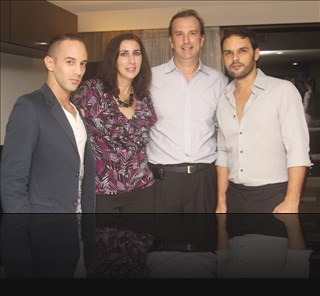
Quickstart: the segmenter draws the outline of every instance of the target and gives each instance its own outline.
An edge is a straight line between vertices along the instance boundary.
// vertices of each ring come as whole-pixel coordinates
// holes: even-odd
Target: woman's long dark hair
[[[142,62],[141,69],[139,73],[134,79],[132,84],[136,98],[140,100],[146,97],[150,97],[150,93],[149,89],[150,87],[152,74],[147,54],[144,45],[139,37],[131,33],[124,33],[114,37],[109,43],[105,51],[103,60],[100,64],[98,68],[98,77],[104,83],[105,91],[114,96],[118,96],[120,91],[118,86],[117,79],[118,68],[117,67],[117,60],[119,56],[119,51],[121,42],[125,40],[135,40],[139,44],[141,52],[142,58]]]

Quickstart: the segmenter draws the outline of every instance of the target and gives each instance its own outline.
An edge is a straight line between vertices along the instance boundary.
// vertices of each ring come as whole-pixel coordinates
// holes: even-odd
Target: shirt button
[[[76,177],[79,177],[79,173],[76,173]]]
[[[236,118],[236,115],[233,115],[234,118]]]
[[[238,133],[241,135],[242,135],[242,132]]]
[[[240,169],[240,172],[243,172],[243,169]]]
[[[240,152],[241,153],[243,153],[242,149]]]

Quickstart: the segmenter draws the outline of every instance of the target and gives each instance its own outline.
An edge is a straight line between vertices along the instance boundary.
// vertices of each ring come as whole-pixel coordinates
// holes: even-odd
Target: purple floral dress
[[[143,100],[137,100],[134,114],[130,120],[122,114],[112,96],[104,92],[104,88],[102,82],[98,79],[92,79],[84,82],[79,88],[73,98],[74,104],[85,110],[85,121],[90,135],[90,139],[96,158],[96,194],[118,194],[148,187],[154,183],[154,179],[148,164],[146,153],[146,145],[148,141],[150,127],[157,121],[154,109],[150,98],[145,97]]]

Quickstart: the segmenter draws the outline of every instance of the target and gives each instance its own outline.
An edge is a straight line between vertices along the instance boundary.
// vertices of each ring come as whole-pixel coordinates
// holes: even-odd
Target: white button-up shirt
[[[152,70],[153,76],[151,90],[151,95],[158,121],[150,130],[150,139],[147,148],[148,159],[151,163],[160,164],[199,163],[212,163],[216,158],[216,110],[219,98],[227,85],[227,79],[224,74],[212,68],[206,66],[200,63],[199,68],[190,81],[186,81],[185,77],[181,71],[177,69],[172,58],[169,62],[153,68]]]
[[[294,85],[288,81],[267,76],[258,68],[256,79],[252,87],[252,94],[245,106],[241,121],[236,116],[236,104],[234,95],[235,85],[234,80],[229,84],[219,101],[217,115],[219,127],[218,140],[218,154],[216,165],[229,168],[229,180],[235,183],[250,186],[257,186],[288,181],[288,168],[298,166],[310,166],[309,149],[309,135],[301,97]]]

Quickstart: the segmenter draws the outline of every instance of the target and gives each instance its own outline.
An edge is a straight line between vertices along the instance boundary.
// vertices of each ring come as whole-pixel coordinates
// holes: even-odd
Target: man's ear
[[[53,71],[54,69],[54,61],[52,57],[48,56],[47,56],[44,58],[44,62],[48,70],[49,71]]]
[[[254,58],[256,62],[259,60],[260,54],[260,50],[258,47],[256,50],[255,48]]]
[[[200,47],[204,47],[203,46],[205,40],[205,36],[203,34],[201,37],[201,43]]]
[[[174,46],[173,45],[172,39],[173,38],[169,37],[169,42],[171,46],[172,50]]]

